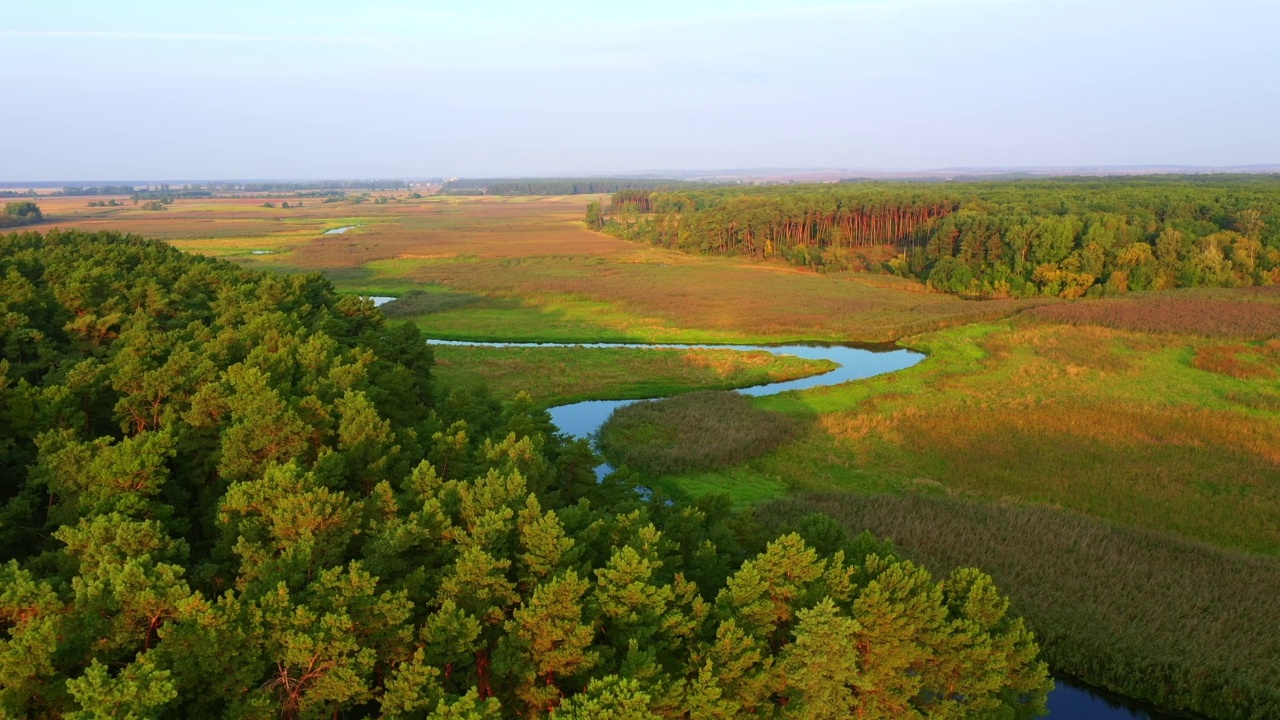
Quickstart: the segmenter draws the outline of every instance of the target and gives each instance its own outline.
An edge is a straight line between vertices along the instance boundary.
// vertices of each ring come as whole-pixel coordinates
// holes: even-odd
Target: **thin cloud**
[[[669,22],[652,24],[698,24],[710,22],[729,22],[765,19],[778,19],[817,16],[850,15],[929,9],[962,7],[984,5],[1017,4],[1023,0],[878,0],[878,1],[847,4],[806,5],[780,8],[755,10],[703,16],[694,15],[673,19]]]
[[[402,40],[398,38],[379,36],[345,35],[264,34],[160,32],[138,31],[56,30],[0,30],[0,36],[15,37],[91,39],[144,40],[214,42],[291,43],[336,44],[360,44],[381,43]]]

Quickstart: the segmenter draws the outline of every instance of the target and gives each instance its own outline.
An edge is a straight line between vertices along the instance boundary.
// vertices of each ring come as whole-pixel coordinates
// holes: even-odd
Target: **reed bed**
[[[1054,508],[913,495],[890,496],[807,495],[768,504],[755,512],[766,523],[789,523],[816,511],[831,516],[854,532],[867,531],[892,540],[901,552],[942,575],[957,567],[976,566],[991,574],[1038,636],[1046,659],[1056,670],[1162,707],[1200,713],[1217,718],[1280,718],[1280,559],[1247,555],[1117,525]]]
[[[603,455],[616,465],[628,467],[655,476],[737,465],[796,438],[802,429],[802,422],[793,417],[756,408],[747,397],[736,393],[718,392],[697,392],[671,398],[640,402],[618,409],[600,429],[599,442]]]

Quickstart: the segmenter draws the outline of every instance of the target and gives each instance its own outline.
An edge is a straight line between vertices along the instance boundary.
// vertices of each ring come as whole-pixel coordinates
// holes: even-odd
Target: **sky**
[[[671,2],[450,2],[383,0],[286,2],[231,0],[212,2],[61,0],[7,3],[0,17],[0,69],[6,101],[0,107],[0,181],[530,176],[766,167],[895,170],[977,167],[1216,165],[1280,164],[1280,0],[915,0]]]

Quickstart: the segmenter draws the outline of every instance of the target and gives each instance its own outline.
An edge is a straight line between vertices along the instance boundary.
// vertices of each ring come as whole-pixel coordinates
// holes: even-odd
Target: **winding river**
[[[839,365],[834,370],[800,379],[766,384],[739,389],[740,393],[756,396],[834,385],[905,369],[923,360],[926,356],[913,351],[887,346],[868,346],[801,344],[777,345],[707,345],[615,343],[515,343],[430,340],[433,345],[472,345],[490,347],[558,347],[668,349],[729,349],[745,351],[763,351],[779,355],[791,355],[812,360],[829,360]],[[1165,720],[1170,717],[1114,696],[1101,694],[1067,678],[1058,677],[1048,700],[1050,716],[1056,720]],[[550,408],[549,412],[553,421],[561,431],[573,437],[590,438],[617,408],[634,403],[638,400],[589,400]],[[607,464],[596,469],[601,476],[611,470]],[[374,297],[375,305],[393,298]]]

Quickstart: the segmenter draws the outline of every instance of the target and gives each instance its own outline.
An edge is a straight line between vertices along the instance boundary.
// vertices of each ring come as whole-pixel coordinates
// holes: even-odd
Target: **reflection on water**
[[[334,234],[342,234],[358,226],[354,225],[352,226],[345,226],[331,229],[324,232],[323,234],[327,235]]]
[[[378,307],[396,299],[395,297],[387,296],[365,296],[369,299],[373,301],[375,307]]]
[[[1114,696],[1103,695],[1098,691],[1079,684],[1068,678],[1055,677],[1055,688],[1048,696],[1049,717],[1055,720],[1175,720],[1176,716],[1140,707],[1136,703]]]

